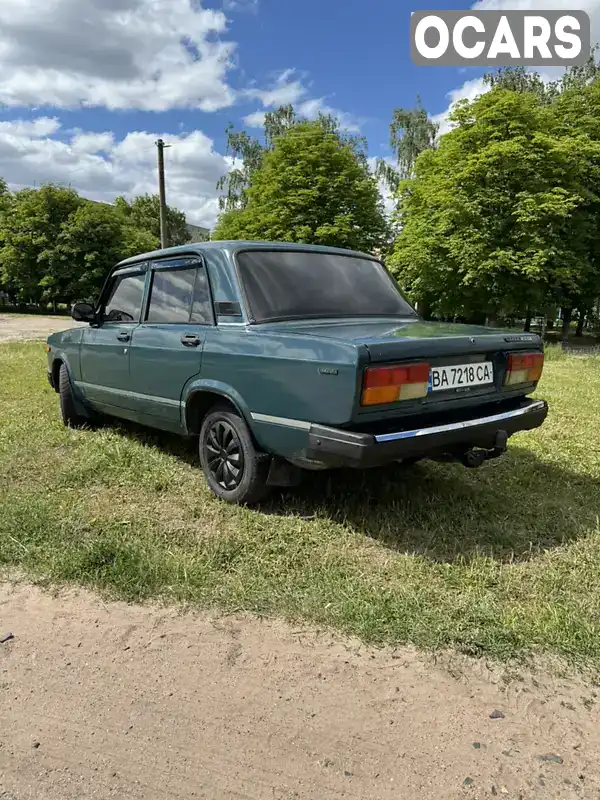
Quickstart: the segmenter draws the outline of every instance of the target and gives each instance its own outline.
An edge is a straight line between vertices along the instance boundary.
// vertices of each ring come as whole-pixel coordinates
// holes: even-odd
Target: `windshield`
[[[277,250],[273,251],[254,250],[239,253],[237,259],[240,275],[254,322],[264,322],[287,319],[378,316],[415,317],[416,313],[400,294],[395,284],[379,262],[365,258],[327,253]]]

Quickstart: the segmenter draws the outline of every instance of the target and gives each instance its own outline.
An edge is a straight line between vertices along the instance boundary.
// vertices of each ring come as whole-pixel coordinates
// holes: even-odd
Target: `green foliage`
[[[248,170],[247,184],[239,197],[220,218],[213,239],[241,239],[286,241],[330,245],[369,251],[381,246],[386,240],[388,229],[375,178],[369,170],[363,144],[360,140],[342,133],[337,122],[330,117],[322,117],[315,121],[297,121],[287,112],[268,121],[266,138],[270,146],[263,149],[259,165]]]
[[[141,253],[152,252],[160,247],[160,238],[156,236],[148,230],[137,227],[128,222],[122,226],[122,237],[121,258],[128,258]]]
[[[544,103],[551,104],[566,90],[581,89],[589,85],[600,76],[600,63],[596,61],[597,46],[591,52],[587,62],[582,65],[570,66],[559,80],[545,81],[540,74],[522,66],[501,68],[494,73],[488,73],[483,76],[485,84],[492,88],[503,88],[512,91],[533,93]]]
[[[75,212],[71,214],[62,226],[49,260],[49,269],[40,284],[48,289],[51,299],[60,298],[70,298],[74,300],[93,299],[109,271],[122,258],[123,248],[123,233],[124,227],[118,210],[111,206],[85,201]]]
[[[159,247],[158,198],[146,195],[135,199],[130,203],[120,197],[114,206],[82,199],[74,190],[47,184],[39,189],[25,189],[12,194],[7,189],[6,183],[0,178],[0,287],[14,302],[31,304],[50,303],[70,303],[75,300],[95,297],[110,268],[120,260],[138,253],[151,251]],[[170,208],[168,218],[176,243],[183,243],[189,240],[184,214]]]
[[[51,185],[47,185],[38,190],[24,189],[16,193],[2,215],[2,248],[0,253],[3,281],[10,293],[20,300],[37,303],[42,300],[45,288],[43,282],[49,271],[54,249],[63,225],[83,202],[74,190]]]
[[[548,94],[536,78],[517,70],[502,72],[491,91],[473,102],[458,104],[453,114],[454,129],[440,139],[438,149],[425,152],[416,160],[414,177],[400,184],[396,221],[403,229],[395,244],[391,264],[404,286],[432,312],[447,316],[527,316],[552,304],[583,306],[598,295],[598,188],[600,184],[599,85],[571,78],[553,94]]]
[[[297,123],[297,118],[292,105],[283,105],[278,109],[266,113],[264,123],[264,145],[245,131],[235,131],[231,124],[227,129],[227,154],[234,159],[234,166],[227,175],[223,176],[217,183],[217,189],[221,191],[225,190],[225,194],[219,197],[219,208],[226,213],[245,208],[248,201],[246,191],[250,184],[253,175],[261,167],[264,155],[273,148],[274,141]]]
[[[160,204],[159,195],[146,195],[135,197],[131,203],[121,196],[116,199],[115,205],[123,215],[129,224],[141,231],[145,231],[152,235],[156,242],[160,242]],[[187,229],[185,214],[177,209],[167,206],[167,235],[169,247],[185,244],[190,241],[190,235]]]

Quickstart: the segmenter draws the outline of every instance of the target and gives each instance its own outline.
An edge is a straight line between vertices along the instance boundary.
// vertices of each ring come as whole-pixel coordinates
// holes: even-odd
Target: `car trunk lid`
[[[512,397],[529,393],[533,386],[504,387],[509,353],[516,351],[541,351],[541,340],[537,335],[481,326],[425,321],[418,318],[407,317],[402,319],[367,319],[321,320],[286,323],[280,327],[291,333],[343,341],[360,347],[362,353],[357,381],[357,396],[353,419],[355,423],[402,417],[417,414],[436,414],[443,410],[451,411],[457,409],[504,401]],[[429,363],[431,370],[427,395],[418,399],[409,399],[381,405],[362,406],[363,374],[366,367],[376,367],[422,361]],[[471,364],[475,370],[486,363],[493,366],[493,381],[479,385],[433,387],[433,374],[443,367],[456,368]]]

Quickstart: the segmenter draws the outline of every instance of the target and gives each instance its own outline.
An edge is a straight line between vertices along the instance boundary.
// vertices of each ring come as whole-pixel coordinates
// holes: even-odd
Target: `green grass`
[[[77,582],[129,600],[159,599],[233,611],[243,610],[310,621],[381,643],[410,643],[426,648],[456,647],[464,652],[505,658],[533,653],[559,656],[577,664],[600,665],[600,359],[567,356],[551,348],[538,394],[549,400],[552,412],[543,429],[514,436],[508,455],[477,470],[425,462],[407,471],[400,468],[331,475],[311,474],[302,488],[276,495],[259,510],[238,509],[215,500],[206,488],[192,446],[172,437],[117,423],[98,430],[68,431],[60,424],[57,397],[46,383],[43,347],[31,343],[0,346],[0,563],[49,583]]]

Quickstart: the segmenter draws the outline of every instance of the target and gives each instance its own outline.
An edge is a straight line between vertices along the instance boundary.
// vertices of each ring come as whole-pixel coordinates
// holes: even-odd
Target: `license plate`
[[[494,383],[493,366],[490,361],[459,365],[435,367],[431,367],[429,382],[429,391],[436,391],[465,388],[480,386]]]

